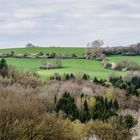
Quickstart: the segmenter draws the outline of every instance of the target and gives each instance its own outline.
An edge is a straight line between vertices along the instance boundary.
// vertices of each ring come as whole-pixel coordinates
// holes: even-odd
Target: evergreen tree
[[[130,129],[138,122],[130,115],[121,116],[123,115],[119,116],[119,120],[120,124],[126,128],[126,129]]]
[[[85,97],[84,96],[83,92],[81,95],[81,98]]]
[[[93,82],[98,83],[99,82],[96,77],[93,79]]]
[[[8,67],[7,63],[5,59],[2,59],[0,62],[0,73],[4,79],[8,74]]]
[[[54,100],[55,105],[57,102],[57,95],[55,95]]]
[[[65,80],[69,80],[70,78],[69,74],[67,74],[65,78]]]
[[[78,119],[79,117],[79,112],[77,107],[74,101],[74,98],[70,96],[70,94],[66,92],[65,92],[61,99],[57,102],[56,109],[57,112],[61,111],[60,110],[64,112],[65,114],[66,112],[66,117],[68,117],[72,120]]]
[[[102,79],[98,82],[101,84],[103,84],[103,80]]]
[[[83,80],[88,80],[88,77],[85,73],[83,76]]]
[[[116,110],[114,110],[114,107],[111,99],[111,101],[108,101],[106,97],[104,100],[103,96],[97,96],[95,97],[96,99],[96,104],[93,110],[93,114],[92,118],[94,119],[98,119],[105,120],[114,115],[116,115]]]
[[[75,77],[73,73],[71,73],[70,76],[71,79],[75,79]]]
[[[123,117],[124,119],[123,118],[124,122],[124,126],[129,129],[133,127],[136,123],[136,122],[132,116],[131,115],[127,115]]]
[[[118,110],[119,109],[119,105],[117,100],[115,98],[114,102],[114,106],[115,110]]]
[[[89,120],[90,118],[88,106],[86,99],[84,102],[83,114],[82,117],[82,122],[85,122]]]

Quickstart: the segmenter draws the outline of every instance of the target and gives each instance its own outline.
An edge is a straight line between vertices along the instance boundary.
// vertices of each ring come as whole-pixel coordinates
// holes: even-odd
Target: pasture
[[[6,58],[6,59],[9,65],[10,64],[15,66],[19,69],[27,71],[33,71],[38,73],[43,79],[47,79],[47,78],[55,73],[63,74],[66,73],[73,73],[77,74],[82,73],[80,74],[85,73],[89,75],[91,79],[96,76],[96,77],[101,78],[106,78],[111,75],[123,75],[126,73],[124,72],[116,71],[103,68],[101,63],[102,62],[93,60],[77,59],[61,59],[63,66],[63,68],[59,69],[45,70],[41,70],[40,67],[44,59],[37,59],[19,58]],[[45,48],[41,47],[43,48],[24,48],[6,49],[2,49],[1,48],[0,53],[9,53],[12,51],[14,51],[16,53],[37,53],[41,52],[46,53],[53,53],[51,52],[60,53],[74,53],[80,55],[82,55],[84,52],[85,48],[67,48],[53,47]],[[140,56],[119,56],[115,55],[117,56],[111,56],[107,57],[109,61],[114,62],[118,62],[122,60],[129,60],[134,61],[140,64]],[[50,59],[49,59],[50,61],[52,60]]]
[[[125,60],[133,61],[139,63],[140,65],[140,56],[121,56],[117,55],[119,56],[115,55],[113,56],[108,57],[109,60],[113,62],[119,62]]]
[[[67,73],[73,73],[77,74],[82,73],[80,74],[85,73],[89,74],[92,79],[95,75],[96,76],[99,78],[107,78],[109,75],[114,74],[120,75],[123,74],[122,72],[109,70],[110,69],[104,69],[102,66],[100,61],[91,60],[79,59],[61,59],[63,66],[63,68],[59,69],[46,70],[42,70],[38,67],[40,67],[42,62],[45,59],[36,59],[18,58],[6,58],[6,59],[9,65],[10,64],[15,66],[19,69],[29,71],[33,71],[38,73],[43,79],[47,79],[47,78],[55,73],[58,73],[62,75],[62,74]]]
[[[44,54],[47,53],[53,53],[51,52],[62,54],[66,53],[64,54],[74,53],[81,56],[83,54],[85,50],[85,48],[79,47],[39,47],[37,48],[12,48],[4,49],[0,49],[0,53],[11,53],[9,52],[13,51],[18,54],[31,53],[37,54],[38,53],[43,52]]]

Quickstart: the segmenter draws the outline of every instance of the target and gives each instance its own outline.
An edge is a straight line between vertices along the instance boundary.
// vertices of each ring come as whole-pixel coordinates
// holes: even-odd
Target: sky
[[[32,43],[36,45],[43,46],[86,46],[87,42],[99,39],[104,40],[105,44],[109,46],[126,45],[140,42],[140,0],[0,0],[0,48],[13,47],[24,47],[28,43]]]

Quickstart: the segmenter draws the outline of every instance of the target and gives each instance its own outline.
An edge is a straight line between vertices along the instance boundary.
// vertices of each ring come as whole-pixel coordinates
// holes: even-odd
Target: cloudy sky
[[[0,0],[0,47],[23,47],[30,42],[37,45],[46,46],[52,45],[67,46],[85,46],[87,42],[97,39],[102,39],[106,44],[111,46],[123,44],[122,45],[140,42],[140,0],[77,0]]]

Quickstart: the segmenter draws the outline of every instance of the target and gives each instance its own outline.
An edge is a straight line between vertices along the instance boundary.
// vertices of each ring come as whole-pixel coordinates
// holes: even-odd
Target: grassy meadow
[[[50,53],[54,52],[57,53],[62,54],[66,53],[64,54],[74,53],[80,55],[82,55],[84,52],[85,48],[79,47],[39,47],[37,48],[15,48],[11,49],[13,48],[4,49],[0,49],[0,53],[10,53],[11,51],[15,51],[14,52],[19,54],[28,53],[32,53],[36,54],[40,52],[46,53]]]
[[[24,70],[30,71],[34,71],[38,73],[41,77],[46,78],[50,77],[48,76],[55,74],[53,73],[58,73],[62,74],[67,73],[73,73],[77,74],[81,73],[86,73],[90,75],[90,77],[98,76],[96,77],[100,78],[105,78],[109,76],[109,75],[113,73],[122,74],[119,72],[110,70],[102,68],[101,62],[93,60],[77,59],[61,59],[63,66],[64,67],[60,69],[44,70],[39,69],[39,68],[41,65],[43,59],[38,59],[14,58],[8,58],[6,59],[8,63],[9,64],[14,65],[18,68]]]
[[[110,75],[122,75],[126,73],[124,72],[116,71],[103,68],[100,61],[91,60],[79,59],[61,59],[63,66],[63,68],[59,69],[46,70],[42,70],[38,67],[40,67],[42,62],[45,59],[36,59],[18,58],[6,58],[6,59],[9,65],[10,64],[15,66],[19,69],[25,70],[28,71],[34,71],[38,73],[43,79],[47,79],[47,78],[55,73],[63,74],[66,73],[73,73],[77,74],[81,73],[85,73],[89,74],[92,79],[95,76],[99,78],[106,78]],[[40,53],[38,52],[49,53],[53,52],[60,53],[75,53],[81,55],[84,53],[84,48],[61,48],[57,47],[57,48],[52,47],[54,48],[48,47],[50,48],[27,48],[9,49],[2,49],[1,48],[0,53],[8,53],[12,51],[13,51],[16,53]],[[122,60],[129,60],[137,62],[140,64],[140,56],[111,56],[107,58],[112,62],[118,62]],[[49,59],[50,61],[52,60],[50,59]]]
[[[136,62],[140,64],[140,56],[119,56],[115,55],[117,56],[111,56],[107,58],[112,62],[119,62],[123,60],[127,60]]]

